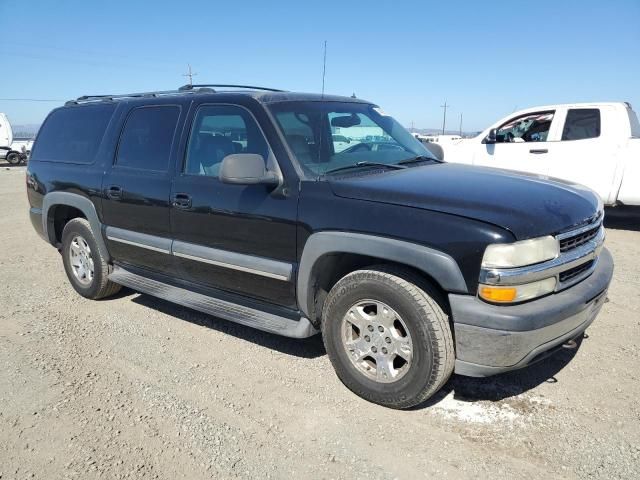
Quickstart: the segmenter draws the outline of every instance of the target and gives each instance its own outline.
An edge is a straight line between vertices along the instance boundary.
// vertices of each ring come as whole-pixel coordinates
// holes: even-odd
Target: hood
[[[330,178],[329,182],[335,195],[342,197],[408,206],[462,216],[490,223],[511,231],[519,240],[562,232],[591,218],[601,205],[597,196],[588,188],[557,179],[511,171],[457,164],[433,164],[376,174]]]

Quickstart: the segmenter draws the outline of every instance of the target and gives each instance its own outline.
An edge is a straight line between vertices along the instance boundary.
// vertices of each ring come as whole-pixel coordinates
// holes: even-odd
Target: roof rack
[[[196,85],[185,85],[176,90],[171,90],[133,93],[110,95],[87,95],[81,96],[74,100],[67,101],[64,105],[70,105],[82,103],[87,103],[103,101],[110,101],[115,99],[128,98],[135,98],[156,97],[168,95],[175,95],[187,93],[216,93],[213,87],[220,88],[236,88],[250,90],[258,90],[274,92],[284,92],[284,90],[262,87],[242,85],[222,84],[198,84]]]
[[[74,100],[70,100],[65,103],[65,105],[103,101],[108,101],[123,98],[134,98],[157,97],[167,95],[175,95],[187,93],[214,93],[215,91],[210,88],[196,88],[198,89],[182,90],[184,89],[133,93],[110,95],[87,95],[81,96]]]
[[[179,88],[180,91],[188,91],[192,90],[196,88],[205,88],[209,87],[220,88],[235,88],[253,90],[258,90],[274,92],[285,92],[285,90],[276,89],[272,88],[264,87],[243,85],[225,84],[198,84],[192,85],[188,84]]]

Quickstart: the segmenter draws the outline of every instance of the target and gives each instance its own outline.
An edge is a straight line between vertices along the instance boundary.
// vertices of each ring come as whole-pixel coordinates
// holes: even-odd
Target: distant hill
[[[413,133],[418,133],[424,135],[438,135],[442,134],[442,129],[426,128],[412,128],[414,129],[409,128],[409,131]],[[466,138],[475,136],[481,133],[476,131],[471,132],[467,131],[463,131],[462,136]],[[445,130],[445,135],[458,135],[460,134],[459,130]]]
[[[14,137],[23,138],[34,138],[36,135],[40,127],[40,124],[24,124],[22,125],[12,125],[12,128]]]

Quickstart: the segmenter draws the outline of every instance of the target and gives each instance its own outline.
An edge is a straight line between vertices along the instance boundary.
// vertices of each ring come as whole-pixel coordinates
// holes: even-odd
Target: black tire
[[[76,291],[85,298],[94,299],[101,299],[112,295],[116,293],[121,289],[121,285],[111,282],[107,277],[111,273],[112,267],[107,263],[98,246],[88,221],[83,218],[74,218],[65,225],[62,235],[62,248],[61,252],[64,266],[67,276],[71,284]],[[84,239],[88,245],[90,250],[89,256],[93,262],[93,279],[87,284],[82,283],[75,275],[71,263],[70,255],[71,243],[77,237]]]
[[[407,269],[389,266],[375,266],[352,272],[344,277],[331,289],[323,308],[322,331],[325,348],[340,380],[352,391],[366,400],[395,409],[404,409],[420,404],[437,392],[447,381],[453,372],[455,358],[453,338],[447,315],[437,301],[443,302],[440,292]],[[383,302],[394,310],[402,319],[412,339],[413,357],[404,376],[389,383],[382,383],[368,377],[353,364],[343,343],[342,335],[342,320],[352,306],[366,299]]]
[[[7,154],[6,159],[9,164],[14,165],[18,165],[21,161],[20,155],[18,152],[12,151]]]

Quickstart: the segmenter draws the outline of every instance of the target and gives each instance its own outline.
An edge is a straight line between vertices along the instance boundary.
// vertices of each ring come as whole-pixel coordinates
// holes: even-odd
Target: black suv
[[[166,92],[80,97],[51,112],[39,132],[26,175],[32,225],[44,239],[60,251],[68,278],[78,294],[95,300],[115,293],[121,285],[232,321],[280,335],[300,338],[322,333],[328,355],[341,380],[359,396],[395,409],[419,404],[440,389],[453,372],[470,376],[485,376],[526,366],[580,337],[603,305],[613,270],[612,257],[604,247],[603,206],[595,194],[581,186],[524,174],[441,162],[397,122],[374,104],[354,98],[286,92],[263,88],[199,85]]]

